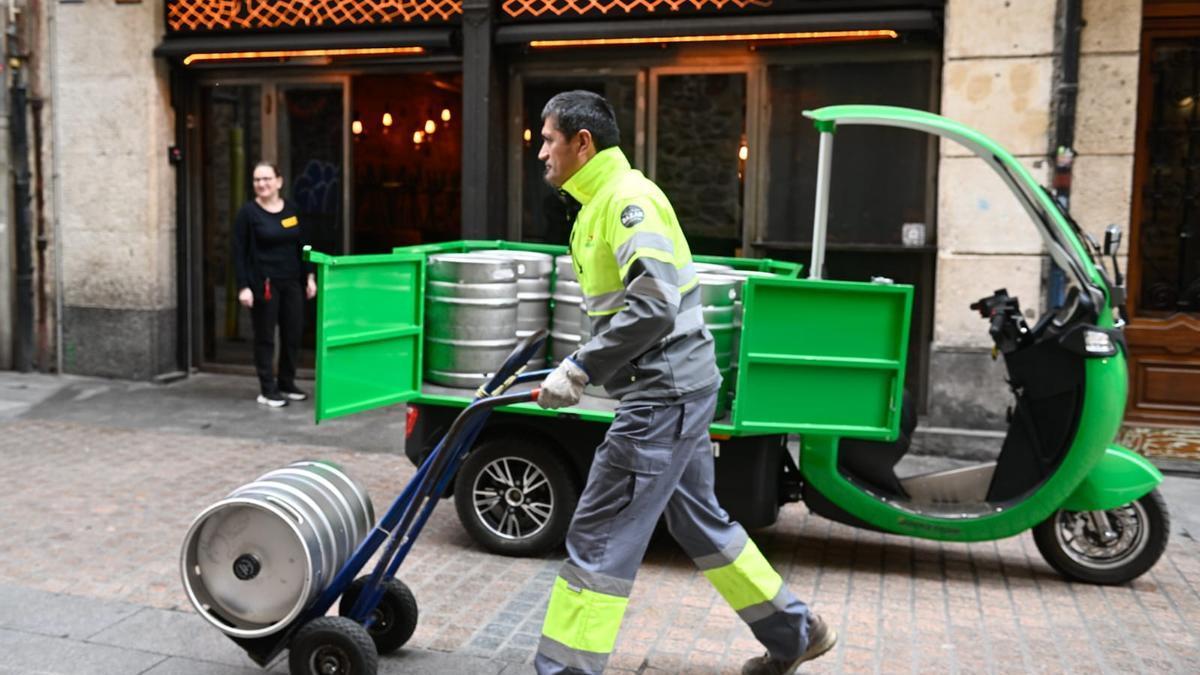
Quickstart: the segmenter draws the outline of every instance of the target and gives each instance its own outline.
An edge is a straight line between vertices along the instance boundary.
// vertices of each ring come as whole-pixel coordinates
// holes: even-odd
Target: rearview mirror
[[[1111,256],[1116,254],[1119,248],[1122,237],[1122,230],[1117,224],[1111,224],[1105,229],[1104,245],[1103,249],[1104,255]]]

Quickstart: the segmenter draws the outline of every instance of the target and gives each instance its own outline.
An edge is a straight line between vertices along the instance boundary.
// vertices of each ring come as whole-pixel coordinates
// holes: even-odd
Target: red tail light
[[[411,437],[420,414],[418,406],[412,405],[407,406],[406,427],[406,439]]]

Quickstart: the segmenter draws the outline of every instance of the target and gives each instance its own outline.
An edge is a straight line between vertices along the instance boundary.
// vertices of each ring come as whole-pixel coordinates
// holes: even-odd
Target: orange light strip
[[[750,41],[809,40],[815,41],[893,39],[900,35],[894,30],[852,30],[850,31],[831,31],[718,35],[703,35],[647,37],[543,40],[530,41],[529,46],[536,48],[545,48],[593,46],[632,45],[675,43]]]
[[[204,61],[216,61],[262,59],[297,57],[401,55],[422,54],[425,50],[421,47],[383,47],[379,48],[284,50],[205,53],[197,53],[191,54],[184,58],[183,64],[188,65]]]

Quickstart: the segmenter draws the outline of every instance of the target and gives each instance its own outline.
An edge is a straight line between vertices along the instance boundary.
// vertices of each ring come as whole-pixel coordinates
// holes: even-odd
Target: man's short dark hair
[[[589,91],[581,90],[574,90],[557,94],[549,100],[543,109],[541,117],[543,121],[550,117],[555,117],[557,127],[567,139],[572,139],[581,129],[587,129],[591,134],[597,150],[601,151],[619,144],[619,130],[613,108],[604,97]]]

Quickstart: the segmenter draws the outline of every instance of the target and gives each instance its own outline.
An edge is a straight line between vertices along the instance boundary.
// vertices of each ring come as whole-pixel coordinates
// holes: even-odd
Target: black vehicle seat
[[[899,436],[892,442],[871,441],[849,438],[841,439],[838,446],[838,461],[839,471],[889,495],[900,497],[908,497],[895,473],[895,466],[909,450],[913,433],[917,424],[917,416],[910,392],[906,389],[903,393]]]

